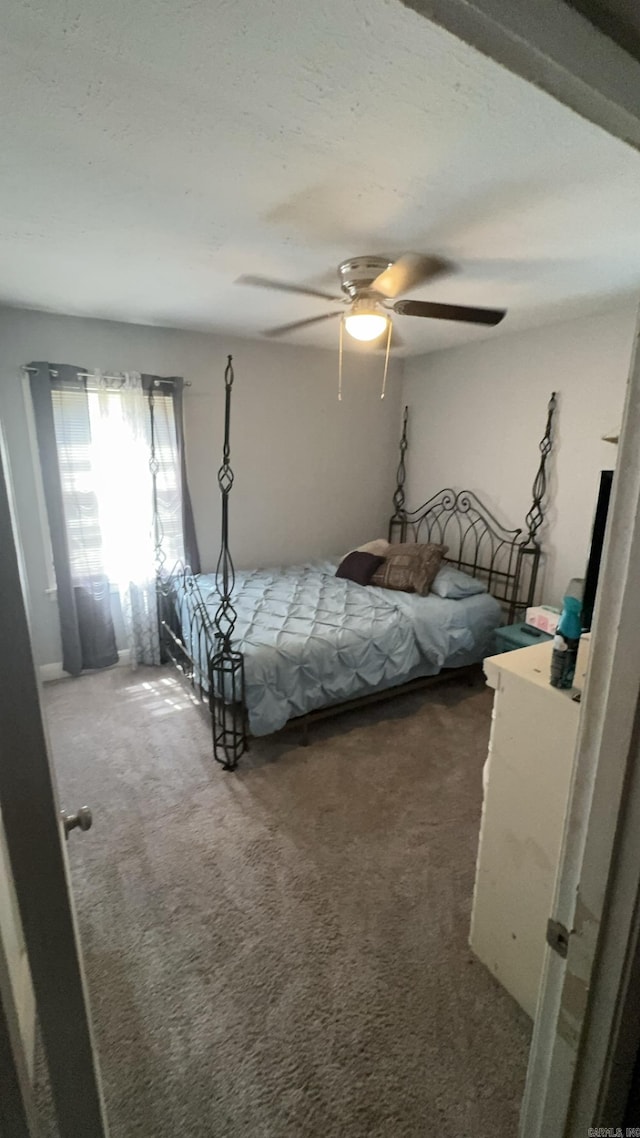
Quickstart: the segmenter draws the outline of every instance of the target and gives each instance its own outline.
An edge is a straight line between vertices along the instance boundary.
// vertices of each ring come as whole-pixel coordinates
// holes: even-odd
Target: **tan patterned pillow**
[[[447,550],[447,546],[429,543],[403,543],[392,546],[384,562],[376,571],[370,579],[370,585],[407,592],[415,592],[423,596],[427,595],[440,567]]]

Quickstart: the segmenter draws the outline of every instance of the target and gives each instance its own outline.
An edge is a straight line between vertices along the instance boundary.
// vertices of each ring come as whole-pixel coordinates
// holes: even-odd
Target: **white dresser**
[[[588,659],[589,640],[582,638],[573,691],[562,691],[549,686],[552,641],[488,658],[483,664],[488,684],[495,690],[489,751],[484,770],[484,796],[475,881],[470,940],[473,951],[533,1019],[545,950],[546,925],[551,912],[581,705],[572,698],[583,685]]]

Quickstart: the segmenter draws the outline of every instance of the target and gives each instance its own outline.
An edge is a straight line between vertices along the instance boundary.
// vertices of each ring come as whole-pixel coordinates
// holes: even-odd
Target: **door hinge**
[[[569,941],[569,932],[566,927],[560,922],[550,918],[547,923],[546,938],[547,944],[563,958],[567,958]]]

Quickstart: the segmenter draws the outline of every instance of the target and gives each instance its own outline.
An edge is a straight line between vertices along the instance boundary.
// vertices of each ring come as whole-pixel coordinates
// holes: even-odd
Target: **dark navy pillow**
[[[348,554],[341,562],[336,572],[337,577],[348,579],[363,586],[368,585],[373,574],[384,562],[385,558],[361,551],[355,551]]]

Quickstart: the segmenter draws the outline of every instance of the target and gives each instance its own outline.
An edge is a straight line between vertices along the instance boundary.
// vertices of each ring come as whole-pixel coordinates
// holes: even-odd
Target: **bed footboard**
[[[178,565],[171,574],[157,577],[157,599],[162,663],[172,662],[190,682],[192,690],[201,702],[206,703],[211,714],[214,756],[225,770],[234,770],[242,753],[248,748],[244,699],[244,656],[224,641],[211,618],[207,603],[215,593],[202,594],[198,580],[187,566]]]

